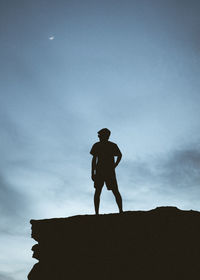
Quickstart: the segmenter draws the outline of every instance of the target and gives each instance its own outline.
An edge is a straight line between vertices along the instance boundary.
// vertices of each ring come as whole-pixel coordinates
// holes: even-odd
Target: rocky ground
[[[195,211],[184,211],[180,210],[175,207],[161,207],[148,211],[129,211],[122,214],[88,215],[83,215],[66,218],[59,218],[44,220],[31,220],[32,228],[32,237],[39,243],[33,246],[33,257],[39,260],[34,266],[28,276],[28,280],[76,280],[80,279],[95,280],[107,280],[130,279],[141,280],[145,279],[160,280],[170,279],[179,280],[188,279],[193,280],[200,279],[200,213]]]

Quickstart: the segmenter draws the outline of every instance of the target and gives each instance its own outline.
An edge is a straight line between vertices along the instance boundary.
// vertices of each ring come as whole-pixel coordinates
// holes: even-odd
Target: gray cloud
[[[0,223],[0,229],[1,233],[5,233],[14,234],[16,233],[17,228],[18,228],[23,225],[25,214],[26,212],[27,214],[28,207],[28,203],[25,195],[11,186],[1,174],[0,179],[0,213],[1,218]]]
[[[165,205],[173,205],[178,207],[181,209],[188,209],[199,210],[200,184],[200,174],[199,170],[200,162],[200,151],[199,146],[194,143],[193,144],[173,149],[169,152],[164,154],[159,154],[151,157],[133,161],[129,160],[122,163],[117,172],[119,180],[119,187],[123,197],[125,207],[130,210],[133,209],[151,209],[158,206]]]
[[[156,157],[149,158],[149,161],[141,160],[131,161],[127,161],[123,164],[120,173],[123,178],[124,174],[129,177],[129,181],[134,184],[139,185],[145,184],[146,185],[153,185],[157,186],[158,192],[163,191],[167,188],[168,190],[181,191],[189,191],[192,189],[198,191],[200,184],[200,152],[199,145],[194,144],[190,146],[184,147],[177,149],[172,150],[168,153],[164,155],[160,155]]]
[[[132,161],[128,160],[130,161],[125,161],[122,165],[119,170],[119,175],[123,177],[127,176],[132,184],[141,184],[149,182],[153,182],[155,179],[155,174],[152,169],[151,164],[142,160],[138,160]]]
[[[14,278],[8,275],[10,274],[5,272],[0,272],[0,280],[14,280]]]
[[[19,212],[21,207],[21,203],[23,200],[23,198],[20,198],[20,196],[18,192],[10,187],[10,186],[1,175],[0,178],[0,203],[1,213],[5,214],[3,215],[16,216],[18,212]]]
[[[200,148],[199,150],[197,145],[196,147],[187,148],[178,150],[176,150],[165,160],[161,166],[161,170],[160,177],[163,181],[165,183],[169,185],[169,187],[172,186],[178,188],[184,189],[185,188],[196,188],[200,186]]]

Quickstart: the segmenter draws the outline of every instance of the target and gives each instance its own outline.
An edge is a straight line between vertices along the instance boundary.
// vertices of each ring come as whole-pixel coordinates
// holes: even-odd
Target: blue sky
[[[163,205],[172,205],[184,209],[200,210],[200,176],[199,172],[200,156],[199,132],[200,128],[200,78],[200,3],[196,0],[187,1],[155,0],[122,0],[83,0],[64,1],[31,0],[21,1],[2,0],[0,10],[1,58],[0,77],[0,123],[1,127],[0,190],[0,241],[3,245],[0,260],[0,280],[19,280],[26,276],[35,262],[31,257],[31,247],[35,242],[30,237],[30,227],[29,220],[56,217],[63,217],[80,214],[93,214],[93,186],[90,176],[91,157],[89,153],[92,144],[97,141],[97,130],[107,126],[112,132],[110,140],[117,143],[123,154],[122,162],[117,168],[119,187],[124,203],[124,210],[147,210]],[[116,212],[117,208],[112,194],[104,189],[100,207],[100,213]]]

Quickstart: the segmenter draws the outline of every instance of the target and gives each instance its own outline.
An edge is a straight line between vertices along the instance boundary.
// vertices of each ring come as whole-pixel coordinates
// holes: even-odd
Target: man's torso
[[[114,156],[118,156],[122,154],[121,153],[118,147],[115,143],[108,141],[104,142],[98,142],[94,144],[90,152],[93,156],[97,156],[97,167],[96,171],[99,172],[107,173],[115,171],[114,170],[114,165],[115,163]]]

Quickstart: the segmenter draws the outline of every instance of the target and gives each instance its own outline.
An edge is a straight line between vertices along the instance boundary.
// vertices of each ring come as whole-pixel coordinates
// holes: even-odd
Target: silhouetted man
[[[119,163],[122,157],[121,152],[116,144],[112,142],[108,141],[111,133],[107,128],[105,128],[98,131],[98,136],[100,141],[94,144],[90,152],[93,156],[92,163],[92,172],[91,176],[94,183],[95,192],[94,197],[94,203],[96,215],[99,215],[99,210],[100,196],[104,183],[106,184],[108,190],[112,190],[116,200],[120,213],[124,212],[123,211],[122,206],[122,199],[118,189],[118,186],[116,178],[115,169]],[[117,159],[115,162],[115,155]]]

